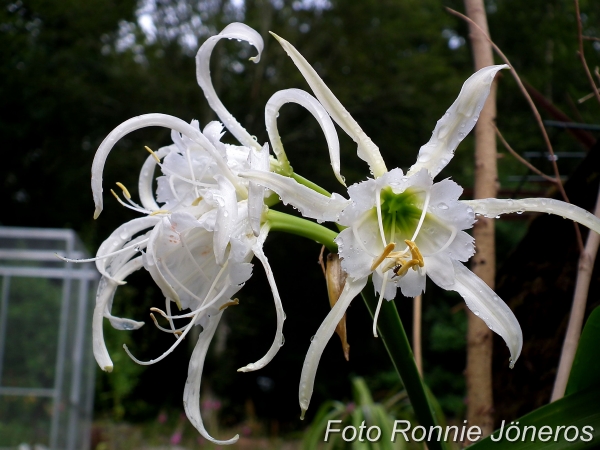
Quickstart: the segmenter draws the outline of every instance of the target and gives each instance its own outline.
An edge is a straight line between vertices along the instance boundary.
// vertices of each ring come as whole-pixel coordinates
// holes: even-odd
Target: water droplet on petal
[[[437,205],[439,209],[443,210],[447,210],[449,208],[447,204],[443,203],[440,203]]]
[[[311,342],[313,342],[315,338],[315,335],[313,335],[310,339]]]

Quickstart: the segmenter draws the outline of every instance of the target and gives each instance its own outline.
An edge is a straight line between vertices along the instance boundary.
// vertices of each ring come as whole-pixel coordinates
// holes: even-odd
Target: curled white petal
[[[144,163],[141,170],[138,184],[138,188],[141,205],[149,211],[155,211],[160,209],[155,200],[153,192],[154,171],[158,162],[156,161],[155,156],[161,159],[170,153],[172,146],[160,148],[155,154],[148,157]]]
[[[168,128],[177,131],[192,140],[206,150],[213,158],[217,164],[221,173],[229,179],[245,195],[247,195],[245,188],[237,185],[235,177],[222,156],[215,148],[211,142],[196,128],[182,120],[173,116],[155,113],[134,117],[124,122],[114,129],[103,141],[95,154],[92,166],[92,175],[91,182],[92,190],[95,206],[94,218],[98,217],[102,211],[103,207],[102,190],[102,174],[107,157],[116,142],[126,135],[136,130],[147,127],[154,126],[159,126]]]
[[[265,254],[262,248],[270,227],[266,223],[262,228],[259,236],[252,248],[254,255],[259,259],[263,266],[272,292],[275,305],[277,321],[277,326],[274,341],[266,354],[260,359],[254,363],[249,364],[239,369],[238,372],[246,372],[258,370],[262,368],[272,360],[282,346],[284,337],[282,332],[285,316],[279,293],[276,284],[268,259]]]
[[[424,168],[434,177],[445,167],[453,156],[458,145],[473,128],[478,120],[481,111],[489,94],[495,76],[498,71],[509,66],[505,65],[495,65],[481,69],[466,80],[457,98],[444,115],[437,123],[429,142],[421,147],[415,164],[409,169],[408,176]]]
[[[290,204],[299,210],[303,216],[313,218],[320,222],[327,221],[336,221],[343,209],[348,206],[350,202],[339,195],[334,193],[331,197],[328,197],[300,184],[291,178],[270,172],[256,171],[251,170],[238,174],[243,177],[262,185],[267,188],[277,193],[281,198],[284,204]]]
[[[107,350],[103,335],[103,319],[107,313],[107,308],[113,298],[118,285],[118,281],[121,281],[133,272],[141,268],[142,264],[142,257],[137,257],[121,267],[121,269],[110,279],[103,277],[100,282],[98,289],[92,321],[93,345],[93,353],[96,360],[101,369],[110,373],[113,368],[113,364]]]
[[[320,326],[312,340],[304,362],[301,374],[299,390],[299,401],[301,409],[301,419],[303,419],[305,411],[308,409],[313,390],[314,382],[316,373],[320,359],[326,345],[333,334],[337,325],[343,316],[351,302],[361,291],[366,284],[368,278],[366,277],[361,279],[355,280],[348,278],[338,300]]]
[[[200,433],[204,438],[218,445],[226,445],[235,443],[238,439],[239,435],[234,436],[233,438],[225,441],[215,439],[209,435],[205,428],[201,417],[200,406],[200,395],[201,379],[205,358],[211,341],[221,317],[221,312],[210,319],[207,325],[201,333],[199,337],[191,357],[188,370],[188,377],[185,385],[183,397],[184,408],[187,416],[191,423]]]
[[[237,121],[228,111],[218,97],[213,87],[210,75],[210,56],[217,42],[222,39],[234,39],[246,41],[255,47],[258,51],[258,55],[249,59],[258,64],[264,46],[263,39],[256,31],[244,24],[240,23],[232,23],[225,27],[218,35],[213,36],[206,40],[199,50],[196,57],[196,72],[198,84],[201,87],[210,106],[231,133],[244,145],[251,148],[260,148],[260,146],[252,137]]]
[[[96,266],[99,272],[104,276],[108,278],[112,278],[112,276],[108,271],[109,264],[115,272],[113,257],[108,258],[104,258],[104,255],[110,254],[123,249],[125,244],[130,241],[134,235],[146,229],[154,226],[160,221],[160,217],[149,216],[134,219],[118,227],[100,246],[97,252]],[[127,251],[125,255],[120,256],[126,258],[124,262],[129,259],[132,255],[136,253],[135,245],[132,244],[131,249]]]
[[[280,108],[286,103],[294,102],[300,105],[307,109],[315,118],[321,127],[325,136],[328,146],[332,168],[336,177],[341,184],[345,186],[345,182],[340,173],[340,149],[338,137],[335,127],[328,113],[318,100],[308,93],[299,89],[287,89],[276,92],[268,101],[265,108],[265,122],[270,141],[273,146],[273,151],[279,160],[287,161],[282,142],[278,132],[277,123]]]
[[[315,95],[333,119],[358,145],[358,156],[369,164],[371,171],[376,178],[388,171],[378,148],[364,132],[358,124],[326,85],[316,72],[306,60],[289,42],[273,33],[271,33],[278,41],[300,71],[315,94]]]
[[[483,215],[487,217],[494,218],[502,214],[528,211],[546,213],[561,216],[579,223],[600,234],[600,219],[591,213],[577,206],[561,201],[553,199],[537,198],[532,198],[515,200],[509,199],[492,199],[485,199],[466,201],[462,201],[473,209],[475,214]]]
[[[523,338],[520,326],[516,318],[511,310],[501,298],[497,296],[491,288],[477,276],[461,263],[456,261],[452,261],[456,277],[456,281],[454,285],[448,288],[457,292],[463,297],[467,305],[472,312],[483,320],[490,329],[502,337],[508,346],[511,355],[510,362],[510,367],[512,368],[520,355],[523,343]]]
[[[260,224],[264,203],[265,188],[253,181],[250,181],[248,191],[248,213],[250,225],[256,237],[260,232]],[[269,157],[269,149],[268,144],[265,144],[261,150],[250,149],[250,168],[254,170],[263,171],[269,171],[270,162]]]

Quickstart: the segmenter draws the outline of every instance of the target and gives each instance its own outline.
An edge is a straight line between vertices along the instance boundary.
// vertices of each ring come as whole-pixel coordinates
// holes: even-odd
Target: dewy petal
[[[154,281],[161,290],[164,297],[173,300],[181,309],[181,303],[178,295],[173,286],[171,286],[162,273],[157,263],[157,257],[155,253],[155,247],[159,244],[161,239],[165,239],[162,235],[162,228],[159,224],[152,230],[145,254],[143,255],[144,267],[150,274]],[[167,217],[161,220],[168,220]]]
[[[96,256],[100,258],[105,255],[114,252],[123,248],[125,244],[129,242],[134,235],[148,228],[153,227],[160,221],[160,217],[151,216],[147,216],[134,219],[118,227],[100,246],[97,252]],[[108,271],[108,266],[113,264],[113,257],[96,260],[96,265],[97,269],[102,275],[110,279],[112,276]],[[127,259],[137,251],[133,248]]]
[[[326,317],[313,337],[303,365],[300,382],[299,391],[299,401],[301,409],[301,419],[304,419],[304,413],[308,408],[312,394],[316,373],[320,359],[326,345],[333,334],[337,325],[345,313],[352,300],[356,297],[365,286],[368,279],[367,277],[361,279],[355,280],[348,278],[338,300]]]
[[[300,184],[291,178],[270,172],[257,171],[249,170],[251,171],[241,172],[239,176],[255,182],[277,193],[280,197],[284,204],[290,204],[299,210],[303,216],[313,218],[320,222],[327,221],[336,221],[339,215],[342,211],[350,202],[339,195],[334,193],[330,198],[321,194],[305,186]]]
[[[204,438],[212,442],[217,445],[226,445],[235,443],[239,438],[238,434],[231,439],[223,441],[215,439],[209,435],[205,428],[201,417],[200,406],[200,395],[201,379],[205,358],[211,341],[221,317],[223,313],[219,313],[211,318],[202,332],[201,332],[191,357],[188,370],[188,377],[184,388],[183,401],[185,411],[188,418],[192,424]]]
[[[510,367],[512,368],[520,355],[523,343],[523,338],[520,326],[516,318],[511,310],[501,298],[497,296],[493,290],[484,282],[460,262],[452,261],[456,277],[455,284],[448,288],[459,293],[464,299],[467,305],[472,312],[483,320],[490,329],[502,337],[505,341],[509,349],[511,355],[510,362]]]
[[[260,232],[260,222],[263,211],[265,188],[253,181],[249,181],[248,210],[249,221],[254,234],[258,236]],[[265,144],[261,150],[250,149],[250,168],[254,170],[263,171],[269,171],[270,164],[269,157],[269,149],[268,144]]]
[[[317,73],[305,59],[289,42],[273,33],[271,33],[279,42],[288,55],[289,55],[304,77],[318,99],[333,119],[358,145],[358,156],[369,164],[371,171],[376,178],[384,174],[387,170],[378,148],[364,132],[353,118],[322,80]]]
[[[332,168],[335,176],[342,185],[346,186],[344,179],[340,173],[340,149],[338,137],[335,127],[328,113],[318,100],[305,91],[298,89],[287,89],[276,92],[268,101],[265,108],[265,120],[267,132],[275,154],[279,160],[287,161],[281,140],[278,132],[277,123],[280,108],[286,103],[292,102],[300,105],[307,109],[315,118],[321,127],[325,136],[328,146]]]
[[[263,39],[256,31],[244,24],[240,23],[232,23],[225,27],[218,35],[213,36],[206,40],[199,50],[196,57],[196,72],[198,84],[202,89],[209,104],[212,109],[238,141],[247,147],[260,149],[260,146],[251,136],[237,121],[227,110],[218,97],[213,87],[210,75],[210,56],[217,42],[223,38],[242,40],[247,42],[254,46],[258,51],[258,55],[249,59],[258,64],[264,46]]]
[[[225,254],[227,246],[233,234],[233,230],[237,223],[238,207],[235,189],[227,179],[220,175],[216,175],[215,178],[218,182],[219,188],[218,192],[212,193],[218,204],[217,218],[214,235],[214,251],[217,264],[221,266],[225,263]]]
[[[154,172],[155,168],[158,163],[155,158],[155,156],[161,159],[171,152],[171,150],[176,146],[168,146],[161,148],[152,155],[148,156],[141,169],[138,185],[139,196],[141,205],[149,211],[155,211],[160,209],[155,200],[153,190]]]
[[[429,142],[421,147],[416,162],[408,172],[408,176],[424,168],[428,170],[433,178],[445,167],[453,156],[458,145],[474,127],[490,91],[496,73],[503,68],[509,68],[509,65],[495,65],[481,69],[466,80],[457,98],[444,115],[437,123]]]
[[[95,154],[92,166],[92,175],[91,182],[92,190],[95,206],[94,218],[98,217],[102,211],[103,207],[102,190],[102,174],[107,157],[116,142],[126,135],[138,129],[153,126],[159,126],[169,128],[178,132],[189,138],[207,151],[213,158],[217,164],[221,173],[229,179],[236,188],[242,190],[244,195],[248,194],[243,187],[237,185],[235,175],[232,173],[224,159],[206,137],[196,128],[182,120],[173,116],[155,113],[134,117],[124,122],[114,129],[103,141]]]
[[[259,360],[254,363],[249,364],[239,369],[238,372],[246,372],[258,370],[262,368],[272,360],[282,346],[284,339],[282,331],[285,316],[275,280],[267,258],[263,251],[263,245],[269,231],[269,227],[266,223],[262,228],[259,236],[252,248],[254,255],[259,259],[263,266],[268,279],[269,284],[271,288],[275,305],[277,320],[277,326],[274,341],[266,354]]]
[[[561,216],[579,223],[600,234],[600,219],[589,212],[572,204],[553,199],[539,198],[532,198],[516,200],[508,199],[501,199],[489,198],[462,202],[473,208],[475,214],[480,214],[490,218],[494,218],[502,214],[527,211],[532,212],[538,212],[552,214]]]
[[[142,267],[142,257],[137,257],[126,264],[110,279],[103,277],[100,282],[96,298],[96,304],[94,309],[92,322],[93,342],[93,352],[96,360],[101,369],[110,373],[113,368],[113,364],[107,350],[103,335],[103,318],[106,316],[108,307],[112,301],[116,290],[119,284],[118,281],[125,279],[128,275]]]

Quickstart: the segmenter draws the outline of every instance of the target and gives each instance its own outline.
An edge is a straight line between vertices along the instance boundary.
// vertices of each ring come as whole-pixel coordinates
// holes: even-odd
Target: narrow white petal
[[[239,369],[238,372],[246,372],[258,370],[267,365],[274,357],[282,346],[284,338],[282,330],[285,317],[281,301],[273,274],[267,258],[263,251],[263,245],[269,230],[268,224],[261,229],[261,232],[256,242],[252,247],[253,254],[261,261],[268,279],[269,284],[271,288],[275,305],[277,321],[277,326],[274,341],[266,354],[260,359],[254,363],[251,363]]]
[[[510,367],[512,368],[520,355],[523,343],[523,338],[521,328],[516,318],[511,310],[501,298],[497,296],[493,290],[484,282],[460,262],[453,261],[454,270],[456,277],[456,281],[454,285],[448,288],[457,292],[463,297],[467,305],[472,312],[483,320],[490,329],[502,337],[505,341],[509,349],[511,355],[510,362]]]
[[[302,55],[286,40],[272,33],[279,42],[298,68],[315,94],[315,95],[333,119],[358,145],[358,156],[369,164],[371,171],[376,178],[383,175],[387,170],[378,148],[364,132],[353,118]]]
[[[336,221],[339,215],[350,202],[339,195],[335,193],[330,197],[320,194],[305,186],[300,184],[291,178],[270,172],[255,171],[251,170],[239,174],[240,177],[246,178],[259,184],[277,193],[285,204],[290,204],[299,210],[303,216],[313,218],[320,222],[327,221]]]
[[[103,258],[104,255],[112,253],[121,249],[129,242],[134,235],[148,228],[153,227],[160,221],[160,217],[149,216],[134,219],[118,227],[100,246],[96,254],[97,257],[102,259],[96,260],[96,266],[99,272],[104,276],[112,279],[112,275],[108,271],[108,266],[112,267],[114,273],[114,268],[113,263],[116,258]],[[129,259],[136,251],[134,248],[125,255],[120,256]]]
[[[253,181],[249,181],[248,208],[248,213],[250,225],[256,237],[260,232],[260,222],[263,211],[265,188]],[[269,157],[269,149],[268,144],[265,144],[261,150],[250,149],[250,168],[254,170],[263,171],[269,171],[270,162]]]
[[[260,148],[260,146],[252,137],[237,121],[227,110],[218,97],[213,87],[210,75],[210,60],[211,54],[217,42],[222,39],[234,39],[246,41],[256,48],[258,52],[257,56],[249,59],[258,64],[264,46],[263,39],[256,31],[244,24],[240,23],[232,23],[225,27],[218,35],[213,36],[206,40],[199,50],[196,57],[196,72],[198,84],[201,87],[210,106],[224,124],[235,137],[244,145],[251,148]]]
[[[136,130],[147,127],[154,126],[159,126],[168,128],[177,131],[192,140],[206,150],[213,158],[216,162],[222,174],[226,176],[235,185],[235,178],[224,159],[206,137],[196,128],[182,120],[173,116],[156,113],[152,113],[132,118],[124,122],[114,129],[103,141],[95,154],[92,166],[92,174],[91,183],[93,196],[95,204],[95,208],[94,218],[98,217],[102,211],[103,207],[102,190],[102,176],[105,163],[109,153],[115,144],[124,136]]]
[[[144,324],[144,322],[136,321],[131,319],[118,317],[111,315],[112,303],[114,298],[114,294],[118,285],[116,282],[113,290],[104,312],[104,317],[108,319],[112,327],[118,330],[131,331],[141,328]],[[143,256],[139,256],[120,266],[116,276],[117,280],[123,280],[132,273],[142,268],[143,266]]]
[[[341,184],[346,186],[343,178],[340,173],[340,149],[338,137],[335,127],[328,113],[318,100],[308,93],[299,89],[287,89],[276,92],[269,100],[265,108],[265,119],[266,127],[273,150],[278,159],[284,161],[288,161],[278,132],[277,123],[280,108],[285,104],[291,102],[299,104],[308,110],[315,118],[321,127],[325,136],[328,146],[332,168],[336,177]]]
[[[223,441],[215,439],[209,435],[205,428],[201,417],[200,404],[200,395],[201,379],[205,358],[211,341],[221,317],[223,313],[219,313],[211,318],[199,337],[191,357],[188,370],[188,377],[184,388],[183,401],[185,411],[188,418],[192,424],[204,438],[212,442],[217,445],[226,445],[235,443],[238,439],[238,434],[231,439]]]
[[[138,184],[138,188],[141,205],[149,211],[155,211],[160,209],[155,200],[153,190],[154,172],[157,162],[154,155],[150,155],[144,163],[141,170]],[[174,146],[168,146],[160,148],[155,154],[160,160],[168,154]]]
[[[103,319],[108,312],[109,315],[108,307],[111,303],[118,285],[118,281],[125,279],[128,275],[142,267],[142,257],[137,257],[126,264],[114,275],[113,280],[103,277],[100,282],[98,288],[92,322],[93,344],[93,353],[98,364],[103,371],[111,372],[113,368],[113,364],[107,350],[103,335]],[[144,322],[136,322],[143,324]]]
[[[553,199],[539,198],[532,198],[516,200],[508,199],[492,199],[471,200],[462,202],[473,208],[475,214],[483,215],[487,217],[494,218],[502,214],[528,211],[552,214],[561,216],[579,223],[600,234],[600,218],[585,210],[572,204]]]
[[[308,409],[313,390],[314,382],[319,361],[326,345],[333,334],[337,325],[345,313],[352,300],[359,294],[366,284],[368,277],[356,280],[348,278],[338,300],[320,326],[312,340],[303,365],[300,382],[299,391],[299,401],[301,409],[301,419],[303,419],[305,411]]]
[[[238,213],[238,207],[235,189],[228,180],[220,175],[216,175],[215,178],[218,182],[219,188],[218,192],[214,192],[213,195],[218,204],[217,218],[215,227],[214,238],[214,252],[217,264],[221,266],[225,263],[225,254],[227,246],[232,236],[234,227],[236,226]]]
[[[498,71],[509,66],[505,65],[495,65],[481,69],[466,80],[457,98],[444,115],[437,123],[429,142],[421,147],[415,164],[409,169],[408,176],[426,167],[433,178],[446,166],[453,156],[458,145],[474,127],[490,91],[495,76]]]

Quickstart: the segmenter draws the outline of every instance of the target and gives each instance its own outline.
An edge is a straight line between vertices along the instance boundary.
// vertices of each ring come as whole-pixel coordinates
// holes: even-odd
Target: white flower
[[[242,146],[235,146],[222,143],[223,127],[219,122],[211,122],[201,131],[197,121],[188,122],[163,114],[149,114],[133,118],[120,125],[107,136],[96,153],[92,168],[92,188],[96,209],[94,217],[98,217],[102,210],[102,174],[106,158],[116,142],[129,133],[142,127],[159,126],[171,128],[173,144],[151,153],[142,168],[139,181],[140,204],[134,203],[127,189],[120,184],[125,201],[116,196],[122,204],[145,215],[120,226],[101,246],[94,261],[103,276],[98,291],[93,321],[94,355],[102,370],[111,371],[113,366],[103,339],[102,320],[106,316],[115,328],[129,330],[140,328],[144,323],[112,316],[110,311],[116,289],[129,274],[143,267],[148,271],[165,296],[166,310],[152,309],[169,321],[169,328],[161,327],[152,315],[157,328],[178,337],[172,347],[156,359],[146,362],[138,360],[125,348],[128,354],[139,364],[152,364],[165,358],[183,339],[195,324],[203,327],[190,361],[188,377],[184,391],[184,406],[189,419],[205,438],[217,444],[232,444],[239,436],[223,441],[212,438],[204,428],[199,409],[200,380],[206,352],[224,309],[238,303],[233,297],[252,275],[252,259],[255,255],[263,265],[273,294],[277,315],[277,330],[271,347],[261,359],[240,369],[244,372],[260,369],[270,362],[283,344],[282,328],[285,316],[272,272],[262,247],[271,224],[264,220],[266,191],[264,187],[239,176],[237,172],[251,170],[270,171],[269,145],[260,146],[228,112],[217,97],[210,81],[209,61],[212,48],[219,39],[232,38],[247,40],[258,49],[257,62],[263,45],[260,35],[243,24],[231,24],[222,33],[209,39],[199,50],[197,58],[197,78],[211,106]],[[158,177],[156,199],[151,191],[156,164],[160,166],[163,175]],[[173,315],[170,310],[172,301],[181,309],[191,309],[188,313]],[[175,328],[174,318],[190,318],[185,327]]]
[[[474,253],[474,239],[463,230],[473,227],[476,213],[492,217],[508,212],[537,211],[559,214],[585,225],[600,233],[600,220],[580,208],[557,201],[543,199],[458,201],[463,189],[449,179],[434,183],[433,179],[449,162],[462,139],[473,129],[490,90],[495,74],[507,65],[484,67],[466,81],[457,99],[437,123],[429,142],[421,147],[416,162],[405,175],[400,169],[387,171],[379,151],[299,52],[288,42],[275,36],[299,69],[319,100],[333,119],[358,145],[358,155],[368,163],[375,178],[348,187],[349,201],[336,194],[328,197],[277,174],[251,170],[241,175],[276,192],[284,202],[294,205],[305,216],[321,221],[333,221],[345,227],[336,240],[343,267],[348,276],[343,292],[315,335],[305,360],[301,376],[299,398],[302,414],[308,408],[319,359],[336,326],[352,300],[365,286],[370,275],[380,296],[373,327],[376,336],[376,320],[383,298],[390,300],[396,296],[397,287],[406,296],[413,297],[424,291],[426,274],[441,288],[458,292],[472,311],[505,340],[511,354],[510,367],[516,362],[522,347],[522,333],[518,322],[511,310],[484,282],[463,265]]]

